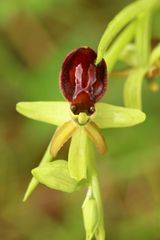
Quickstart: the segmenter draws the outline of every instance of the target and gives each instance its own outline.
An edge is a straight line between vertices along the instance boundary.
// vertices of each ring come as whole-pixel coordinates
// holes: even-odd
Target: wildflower
[[[135,125],[145,120],[145,114],[139,110],[126,108],[118,106],[114,106],[106,103],[96,103],[96,99],[99,99],[103,94],[106,84],[106,75],[104,62],[100,67],[103,72],[98,79],[94,80],[88,89],[82,86],[77,90],[71,78],[68,80],[70,84],[69,88],[65,87],[64,86],[66,79],[62,83],[62,78],[64,78],[69,70],[70,66],[73,67],[73,64],[68,63],[73,59],[70,57],[70,60],[67,59],[68,69],[65,69],[65,65],[63,64],[61,76],[61,84],[64,95],[68,98],[70,97],[71,101],[76,101],[78,114],[73,114],[73,102],[71,105],[67,102],[60,101],[60,102],[19,102],[16,107],[17,111],[23,115],[32,119],[44,122],[58,126],[58,127],[40,164],[41,166],[55,158],[58,152],[63,146],[65,142],[72,138],[68,158],[68,162],[67,166],[69,171],[68,176],[74,179],[78,182],[84,179],[88,179],[87,173],[88,171],[87,155],[88,147],[88,138],[93,142],[97,149],[101,154],[105,153],[107,149],[105,139],[100,129],[108,128],[127,127]],[[38,180],[33,178],[25,195],[24,199],[25,201],[38,184]],[[93,64],[93,59],[91,59],[92,65],[87,63],[88,67],[86,73],[92,75],[92,80],[94,77],[95,71],[97,71],[97,66]],[[80,94],[86,94],[89,100],[91,89],[92,91],[92,97],[89,103],[84,102],[82,98],[77,99]],[[89,112],[88,107],[90,108],[90,103],[92,99],[92,104],[95,108],[93,113]],[[95,61],[96,56],[92,49],[86,48],[89,49],[89,54],[92,53]],[[76,96],[74,100],[73,97],[76,91],[81,91]],[[74,61],[77,61],[76,56],[72,53],[67,58],[70,56],[74,56]],[[85,50],[81,48],[73,52],[75,53],[78,51]],[[90,70],[93,65],[94,69]],[[97,85],[100,90],[96,89]],[[70,70],[71,77],[73,75]],[[83,76],[85,80],[86,81],[85,75]],[[49,166],[56,167],[51,165]],[[82,52],[80,52],[81,56]],[[98,69],[99,72],[99,65]]]
[[[101,130],[107,128],[130,127],[145,121],[145,115],[141,110],[141,91],[142,81],[149,65],[151,68],[159,58],[159,46],[153,51],[150,58],[148,45],[148,41],[150,36],[150,12],[154,11],[159,4],[158,0],[151,1],[141,0],[130,5],[120,12],[108,26],[101,39],[98,48],[98,54],[88,47],[79,48],[70,53],[64,60],[60,77],[60,84],[63,95],[70,102],[65,102],[61,101],[57,102],[22,102],[18,103],[16,108],[18,112],[25,116],[35,120],[44,122],[58,126],[52,138],[39,166],[32,170],[33,177],[29,185],[23,200],[26,201],[27,199],[40,182],[51,188],[70,193],[77,190],[82,187],[87,187],[88,189],[82,208],[84,221],[84,225],[86,232],[86,240],[91,240],[94,235],[97,240],[105,240],[105,235],[103,213],[103,209],[102,204],[96,167],[96,162],[93,145],[94,145],[100,154],[105,154],[107,150],[105,139]],[[111,72],[120,55],[123,59],[127,58],[127,63],[138,64],[130,73],[124,88],[125,107],[98,102],[104,94],[107,88],[107,77]],[[52,160],[56,157],[58,152],[71,137],[71,142],[68,155],[68,161],[61,159]],[[124,48],[136,35],[136,61],[134,55],[130,53],[126,55],[120,54]],[[108,75],[107,72],[106,62],[108,62]],[[144,14],[141,16],[142,8]],[[133,54],[135,49],[131,49]]]

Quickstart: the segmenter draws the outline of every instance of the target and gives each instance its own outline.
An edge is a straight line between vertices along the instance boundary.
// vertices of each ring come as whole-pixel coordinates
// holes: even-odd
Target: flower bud
[[[91,240],[94,235],[97,228],[99,218],[98,213],[97,205],[95,199],[91,198],[93,199],[88,199],[85,203],[82,208],[83,213],[84,225],[86,232],[86,238],[87,240]]]

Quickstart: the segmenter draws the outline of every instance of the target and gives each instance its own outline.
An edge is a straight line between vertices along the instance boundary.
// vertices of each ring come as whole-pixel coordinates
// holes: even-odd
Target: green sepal
[[[54,189],[69,193],[71,193],[75,191],[78,185],[78,183],[75,179],[71,178],[69,173],[67,161],[63,160],[57,160],[50,163],[46,163],[45,165],[41,166],[38,167],[32,170],[32,173],[35,178],[41,183],[52,189]]]
[[[69,120],[70,120],[70,114],[69,103],[67,102],[60,102],[57,101],[53,102],[21,102],[17,103],[16,108],[17,111],[23,115],[27,117],[35,120],[44,122],[55,125],[59,125],[58,126]]]
[[[95,114],[92,117],[92,121],[96,123],[97,124],[99,128],[110,128],[125,127],[129,127],[140,123],[144,121],[146,116],[145,115],[142,111],[135,109],[131,109],[123,107],[117,106],[112,105],[104,103],[97,103],[96,106],[96,110]]]
[[[146,71],[146,69],[142,68],[136,68],[136,69],[131,71],[125,83],[124,90],[124,102],[125,106],[129,108],[142,109],[142,84]]]
[[[70,174],[70,176],[78,181],[80,181],[83,179],[87,179],[87,163],[90,156],[89,146],[87,133],[85,131],[83,126],[80,126],[73,135],[72,138],[69,151],[68,162],[68,166]]]

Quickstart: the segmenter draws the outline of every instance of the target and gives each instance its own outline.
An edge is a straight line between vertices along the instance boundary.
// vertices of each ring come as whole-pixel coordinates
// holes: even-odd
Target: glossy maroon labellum
[[[107,83],[107,73],[106,64],[103,59],[99,64],[95,65],[95,61],[97,56],[96,52],[90,48],[86,47],[82,47],[84,48],[79,48],[73,51],[67,55],[62,66],[60,77],[60,86],[62,90],[64,96],[71,104],[71,111],[75,114],[79,114],[80,112],[84,112],[88,115],[94,114],[95,109],[94,104],[102,97],[105,92]]]

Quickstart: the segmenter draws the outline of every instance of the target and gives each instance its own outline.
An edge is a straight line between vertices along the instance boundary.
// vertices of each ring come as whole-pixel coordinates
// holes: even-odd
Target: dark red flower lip
[[[93,107],[95,103],[101,99],[104,94],[106,90],[107,84],[107,69],[105,61],[103,59],[100,63],[96,65],[95,63],[97,56],[96,52],[92,49],[88,47],[82,47],[72,51],[65,57],[60,74],[60,88],[64,96],[71,104],[71,106],[76,106],[71,108],[71,110],[76,109],[73,113],[78,114],[81,112],[85,112],[90,116],[93,112]],[[89,110],[92,109],[92,112]]]

